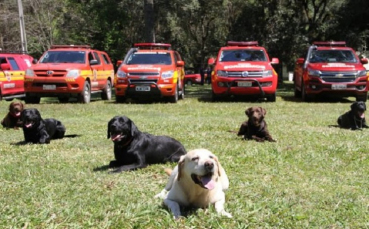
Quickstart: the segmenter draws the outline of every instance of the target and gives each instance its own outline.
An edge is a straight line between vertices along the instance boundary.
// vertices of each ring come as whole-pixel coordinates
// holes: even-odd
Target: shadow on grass
[[[83,135],[75,134],[68,134],[70,135],[66,135],[61,139],[51,139],[51,141],[55,141],[60,140],[67,138],[73,138],[80,137]],[[10,143],[10,145],[15,145],[17,146],[31,144],[41,144],[39,143],[35,143],[23,141],[21,141],[14,143]],[[48,143],[47,143],[45,144],[50,144]]]
[[[279,83],[277,91],[277,96],[280,96],[284,101],[295,102],[304,102],[301,97],[299,98],[295,97],[294,94],[294,86],[293,82],[287,82]],[[326,95],[322,96],[317,96],[309,101],[309,103],[320,103],[324,102],[329,103],[349,103],[353,102],[353,101],[346,97],[338,97]],[[355,102],[355,97],[354,100]]]
[[[93,170],[94,172],[98,172],[110,170],[108,169],[110,168],[109,165],[101,165],[103,166],[95,167]]]

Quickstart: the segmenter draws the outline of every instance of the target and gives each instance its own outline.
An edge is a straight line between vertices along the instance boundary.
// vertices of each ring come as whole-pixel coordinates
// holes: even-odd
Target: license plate
[[[237,82],[237,85],[240,87],[251,87],[252,86],[252,82],[247,81],[245,82]]]
[[[56,85],[43,85],[43,90],[55,90],[56,89]]]
[[[150,91],[150,86],[137,86],[135,87],[136,91]]]
[[[332,90],[336,90],[345,89],[347,88],[347,85],[345,84],[332,84],[331,87]]]

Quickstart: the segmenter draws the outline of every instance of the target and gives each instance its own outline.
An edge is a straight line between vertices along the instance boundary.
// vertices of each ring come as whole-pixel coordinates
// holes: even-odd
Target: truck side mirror
[[[5,70],[11,70],[10,65],[11,64],[5,63],[4,63],[0,65],[0,69]]]

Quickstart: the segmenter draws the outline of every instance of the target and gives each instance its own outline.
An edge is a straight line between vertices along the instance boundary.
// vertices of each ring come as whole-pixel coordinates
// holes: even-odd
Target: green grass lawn
[[[210,86],[193,86],[187,90],[186,98],[176,104],[166,103],[129,103],[117,104],[113,101],[92,100],[90,104],[67,103],[62,105],[53,99],[42,99],[41,104],[25,106],[39,109],[44,119],[52,117],[61,120],[67,128],[67,134],[78,134],[80,137],[55,140],[47,145],[14,145],[24,140],[22,130],[12,130],[0,129],[0,228],[227,228],[369,228],[369,128],[359,132],[335,128],[337,117],[348,110],[354,98],[306,103],[294,98],[290,83],[286,83],[278,90],[276,102],[230,101],[210,102]],[[111,175],[106,167],[113,158],[113,144],[107,137],[107,122],[116,115],[125,115],[132,119],[141,131],[173,137],[182,142],[186,149],[207,148],[218,156],[230,179],[230,187],[226,194],[225,210],[233,215],[232,219],[218,216],[213,207],[206,210],[200,209],[189,211],[187,217],[175,222],[171,214],[154,195],[163,189],[168,178],[163,169],[176,164],[153,165],[141,170]],[[250,106],[263,106],[267,111],[266,119],[270,133],[277,143],[246,141],[227,131],[237,130],[246,117],[243,111]],[[1,101],[0,108],[3,117],[6,113],[9,102]]]

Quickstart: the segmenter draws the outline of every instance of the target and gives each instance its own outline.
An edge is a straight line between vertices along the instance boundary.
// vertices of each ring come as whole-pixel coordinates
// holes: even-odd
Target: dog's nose
[[[213,162],[209,161],[205,162],[205,165],[204,165],[206,169],[210,171],[213,170],[214,166]]]

